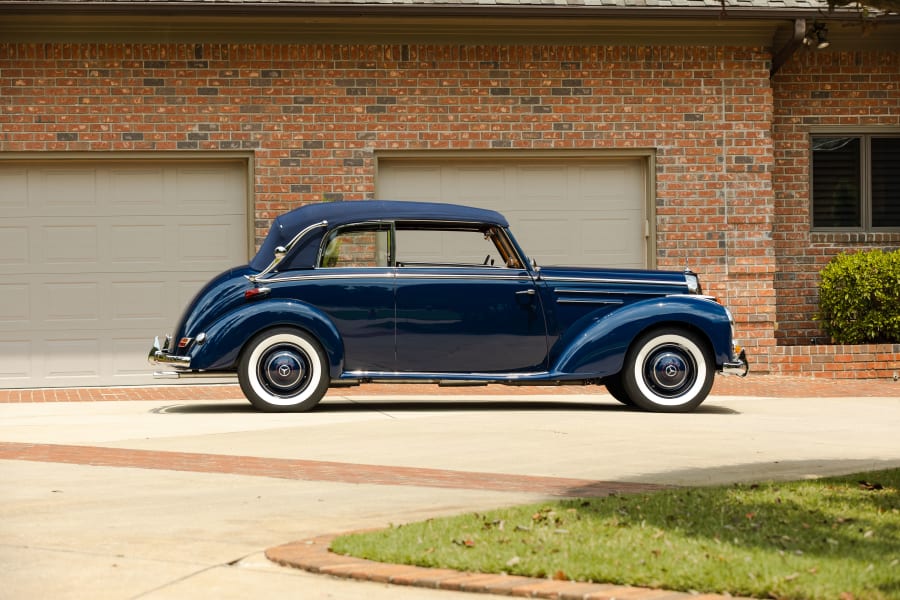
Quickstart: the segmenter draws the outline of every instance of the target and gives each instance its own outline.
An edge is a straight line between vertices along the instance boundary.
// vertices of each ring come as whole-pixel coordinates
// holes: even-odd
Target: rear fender
[[[686,295],[677,295],[636,302],[603,316],[586,327],[568,333],[557,341],[551,350],[551,372],[563,379],[567,376],[590,377],[602,377],[619,372],[623,367],[625,355],[632,341],[643,332],[656,327],[666,325],[685,326],[698,332],[709,340],[718,368],[731,359],[732,339],[730,318],[725,308],[713,301],[702,297]]]
[[[203,344],[195,344],[190,353],[192,370],[234,370],[243,348],[249,340],[264,330],[282,326],[294,327],[306,331],[317,339],[322,346],[328,358],[332,377],[339,377],[343,369],[344,347],[340,334],[330,319],[315,307],[291,299],[270,299],[245,305],[221,317],[205,331],[206,339]]]

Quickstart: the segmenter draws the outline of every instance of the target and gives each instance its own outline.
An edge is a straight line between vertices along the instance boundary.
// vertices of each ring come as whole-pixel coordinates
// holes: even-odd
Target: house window
[[[900,136],[871,135],[817,135],[812,137],[812,198],[813,228],[819,230],[854,230],[859,231],[900,230]]]

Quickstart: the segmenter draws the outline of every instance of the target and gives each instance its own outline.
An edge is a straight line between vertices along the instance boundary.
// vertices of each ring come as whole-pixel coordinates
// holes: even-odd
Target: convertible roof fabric
[[[330,202],[306,205],[283,214],[275,219],[259,251],[249,264],[251,268],[260,271],[269,265],[278,246],[285,246],[302,230],[318,222],[328,221],[327,229],[351,223],[381,221],[437,221],[467,223],[484,223],[508,228],[508,222],[500,213],[490,210],[451,204],[404,201],[375,200],[365,201]],[[318,243],[311,246],[310,242],[320,240],[326,227],[310,233],[288,260],[287,268],[313,267]]]

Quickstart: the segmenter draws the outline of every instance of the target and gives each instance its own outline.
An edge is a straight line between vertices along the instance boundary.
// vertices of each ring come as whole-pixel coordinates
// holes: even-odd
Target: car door
[[[540,299],[531,273],[520,264],[507,266],[490,239],[491,232],[476,229],[432,229],[413,231],[398,227],[396,234],[396,341],[397,371],[413,373],[520,373],[545,371],[547,358],[547,333]]]
[[[344,370],[348,372],[392,372],[395,366],[394,295],[395,291],[394,270],[391,265],[391,225],[384,223],[368,223],[340,228],[329,233],[324,240],[316,268],[302,276],[295,284],[294,297],[310,304],[327,314],[338,330],[344,345]]]

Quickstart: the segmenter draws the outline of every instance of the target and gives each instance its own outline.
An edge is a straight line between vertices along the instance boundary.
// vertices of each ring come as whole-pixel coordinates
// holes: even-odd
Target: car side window
[[[395,234],[397,266],[448,267],[460,267],[483,266],[502,268],[520,266],[506,237],[495,227],[483,228],[469,227],[451,228],[422,225],[418,226],[398,223]]]
[[[331,232],[324,241],[318,263],[320,267],[333,268],[388,267],[391,263],[391,231],[389,226],[379,224],[372,226],[358,226],[342,228]]]

